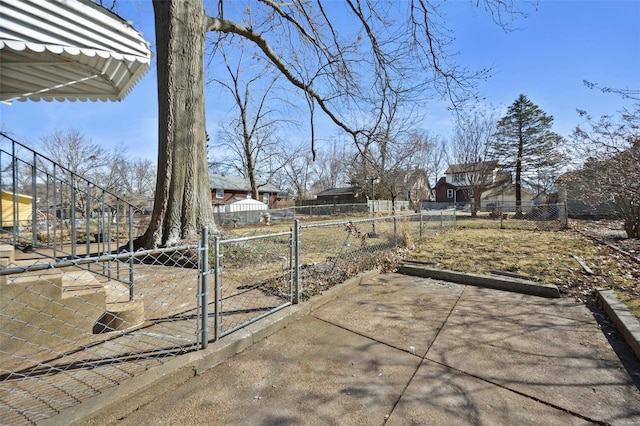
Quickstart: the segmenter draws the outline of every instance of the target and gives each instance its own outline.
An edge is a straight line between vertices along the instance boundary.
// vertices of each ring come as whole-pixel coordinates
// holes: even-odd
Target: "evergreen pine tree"
[[[498,161],[504,170],[513,172],[515,177],[516,217],[522,217],[522,185],[527,179],[535,176],[547,169],[557,167],[562,161],[563,155],[559,152],[559,147],[563,140],[561,136],[551,131],[553,117],[548,115],[528,99],[525,95],[521,94],[515,102],[509,107],[506,115],[498,121],[495,142],[491,151],[491,156]]]

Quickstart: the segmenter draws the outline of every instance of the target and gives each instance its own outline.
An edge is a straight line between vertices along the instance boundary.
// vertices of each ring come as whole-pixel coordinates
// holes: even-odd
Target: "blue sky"
[[[587,88],[583,83],[585,79],[606,87],[640,89],[640,1],[558,1],[540,0],[537,11],[531,11],[527,19],[519,19],[513,23],[514,31],[506,32],[497,26],[483,13],[470,7],[470,1],[448,1],[444,6],[448,26],[456,38],[452,50],[459,51],[458,62],[471,68],[492,67],[492,77],[478,85],[485,105],[495,107],[500,117],[521,92],[555,119],[553,130],[566,137],[581,121],[576,112],[577,108],[584,109],[594,115],[611,114],[633,103],[618,96]],[[96,142],[108,147],[124,143],[132,157],[155,159],[157,154],[156,72],[153,68],[122,102],[15,102],[9,106],[0,104],[0,129],[30,146],[36,146],[42,137],[59,130],[77,129]],[[153,17],[150,0],[119,0],[119,14],[133,23],[154,46]],[[424,126],[430,133],[448,137],[452,129],[452,118],[444,103],[433,102],[425,114]],[[213,97],[220,91],[208,88],[207,128],[210,134],[214,134],[230,105],[222,104]],[[336,134],[337,130],[327,124],[321,131],[328,137]],[[294,137],[305,139],[305,132]]]

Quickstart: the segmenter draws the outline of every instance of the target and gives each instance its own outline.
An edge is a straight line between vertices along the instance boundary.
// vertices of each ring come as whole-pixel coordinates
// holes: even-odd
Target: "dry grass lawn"
[[[541,222],[527,221],[506,221],[512,226],[519,226],[523,229],[500,229],[500,221],[462,217],[458,221],[458,228],[427,238],[417,245],[410,256],[429,263],[434,267],[472,273],[489,274],[493,271],[515,273],[537,282],[556,285],[564,295],[589,303],[595,303],[593,291],[597,288],[614,288],[621,299],[640,320],[640,265],[618,252],[595,242],[572,230],[543,230]],[[305,262],[318,261],[344,252],[345,235],[340,227],[304,229],[304,239],[307,243],[302,252]],[[260,225],[226,230],[227,238],[261,235],[291,230],[292,223],[275,223],[270,226]],[[328,218],[307,218],[306,223],[344,220],[349,218],[332,217]],[[589,275],[573,255],[583,260],[594,273]],[[276,262],[274,267],[281,268],[280,264]],[[530,223],[529,229],[522,224]]]
[[[424,241],[416,247],[412,255],[417,259],[431,263],[434,267],[465,272],[489,274],[493,271],[499,271],[522,274],[537,282],[557,285],[563,294],[574,297],[586,302],[593,302],[593,291],[597,288],[613,288],[640,320],[640,266],[623,255],[596,243],[573,231],[530,231],[502,229],[476,229],[460,228],[451,230]],[[572,255],[580,257],[593,272],[593,275],[588,274]]]

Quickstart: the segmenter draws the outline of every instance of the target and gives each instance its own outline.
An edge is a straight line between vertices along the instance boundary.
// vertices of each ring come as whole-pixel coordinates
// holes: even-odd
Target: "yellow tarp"
[[[14,227],[14,206],[17,206],[17,218],[19,226],[26,226],[30,224],[32,216],[32,197],[27,195],[17,194],[5,191],[1,191],[0,205],[1,213],[1,218],[0,227]]]

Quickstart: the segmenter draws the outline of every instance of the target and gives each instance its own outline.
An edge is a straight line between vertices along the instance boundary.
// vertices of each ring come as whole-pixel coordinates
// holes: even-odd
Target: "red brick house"
[[[210,184],[212,204],[217,205],[229,204],[243,199],[252,198],[251,193],[251,189],[249,179],[233,176],[228,176],[216,174],[210,174],[209,180]],[[259,198],[258,200],[268,205],[269,210],[277,208],[277,195],[282,191],[272,184],[263,184],[258,187]]]
[[[466,198],[465,191],[460,190],[460,188],[446,181],[446,177],[441,177],[436,184],[434,188],[435,196],[435,201],[442,203],[467,203],[469,200]]]
[[[440,178],[434,189],[436,202],[451,203],[469,203],[473,198],[476,203],[479,202],[483,192],[504,184],[511,181],[511,175],[500,170],[499,164],[495,161],[487,161],[462,164],[451,164],[445,172],[445,177]],[[475,195],[474,192],[481,192]]]

